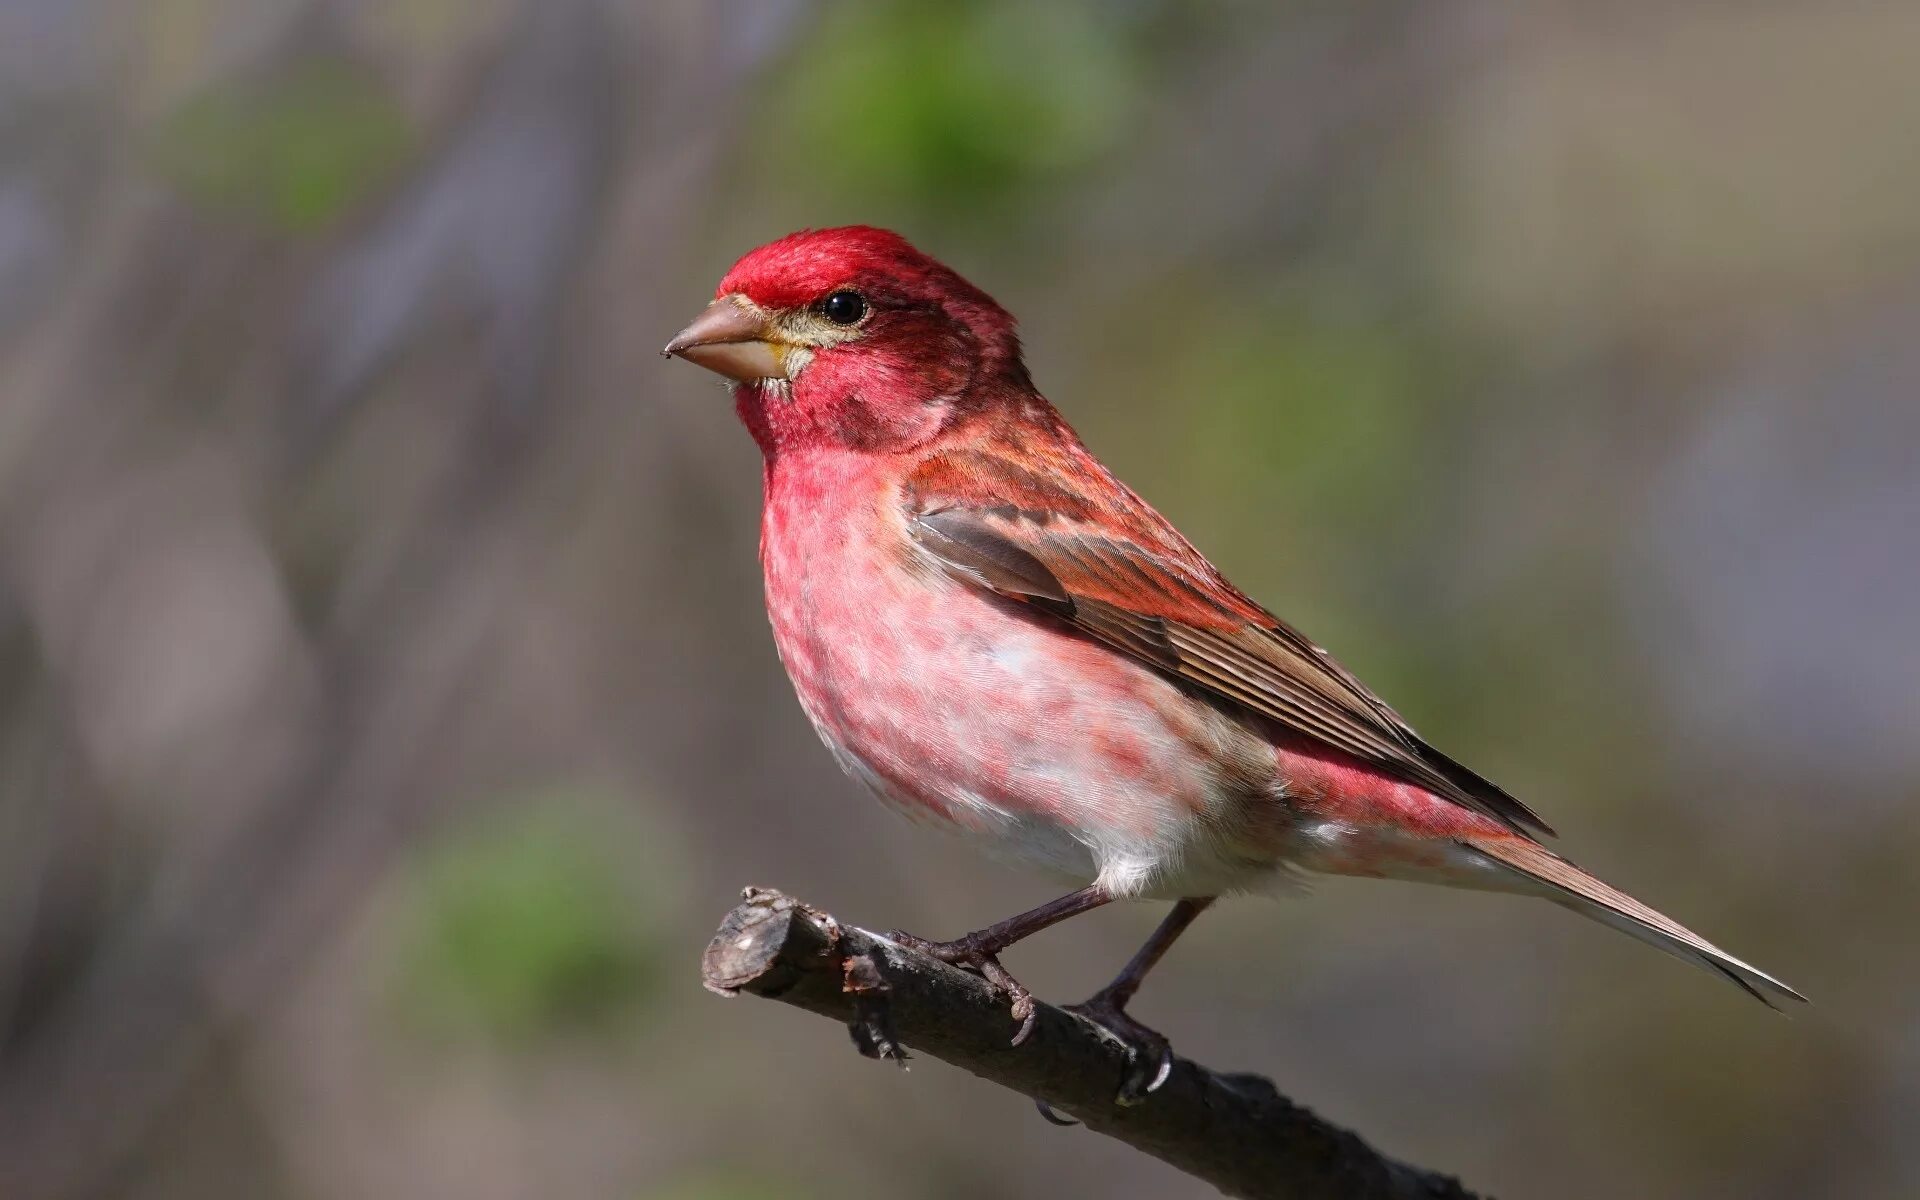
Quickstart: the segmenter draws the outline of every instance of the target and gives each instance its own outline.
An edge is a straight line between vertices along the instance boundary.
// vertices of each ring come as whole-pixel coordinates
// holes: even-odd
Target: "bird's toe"
[[[1126,1049],[1127,1062],[1114,1102],[1123,1108],[1138,1105],[1165,1084],[1172,1072],[1174,1059],[1170,1044],[1163,1035],[1128,1016],[1120,1007],[1097,998],[1084,1004],[1069,1006],[1069,1010],[1089,1019]]]

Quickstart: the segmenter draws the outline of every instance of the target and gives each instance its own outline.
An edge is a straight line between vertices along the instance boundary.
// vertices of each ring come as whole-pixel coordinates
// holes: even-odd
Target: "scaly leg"
[[[1127,1046],[1132,1064],[1115,1099],[1121,1106],[1137,1104],[1164,1083],[1174,1062],[1169,1044],[1163,1036],[1127,1015],[1125,1009],[1148,973],[1189,925],[1213,902],[1213,897],[1181,899],[1151,936],[1115,978],[1085,1003],[1068,1007],[1099,1024]]]
[[[1021,1045],[1031,1033],[1036,1019],[1031,993],[1005,970],[998,960],[999,953],[1011,945],[1061,921],[1110,902],[1112,897],[1096,885],[1089,885],[1067,895],[952,941],[934,942],[896,930],[888,936],[896,942],[949,963],[977,971],[1009,997],[1013,1017],[1020,1024],[1011,1044]]]

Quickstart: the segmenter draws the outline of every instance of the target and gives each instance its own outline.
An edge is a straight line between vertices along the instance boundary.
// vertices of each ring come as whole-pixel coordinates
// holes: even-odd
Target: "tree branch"
[[[1137,1107],[1121,1107],[1112,1102],[1127,1062],[1125,1049],[1094,1023],[1042,1002],[1034,1035],[1020,1048],[1008,1044],[1014,1028],[1006,1001],[979,977],[850,926],[776,891],[748,888],[742,903],[727,915],[702,959],[706,987],[726,996],[745,992],[782,1001],[849,1024],[857,1047],[872,1057],[904,1058],[902,1043],[1073,1116],[1086,1125],[1246,1200],[1327,1198],[1341,1200],[1476,1200],[1456,1179],[1387,1158],[1351,1132],[1331,1124],[1280,1095],[1270,1080],[1251,1074],[1219,1074],[1180,1058],[1163,1086]]]

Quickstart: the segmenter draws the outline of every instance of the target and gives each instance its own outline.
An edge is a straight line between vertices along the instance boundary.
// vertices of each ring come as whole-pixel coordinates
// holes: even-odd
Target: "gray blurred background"
[[[861,221],[896,226],[1022,315],[1035,376],[1101,454],[1252,592],[1342,656],[1433,739],[1539,807],[1577,859],[1807,991],[1816,1006],[1783,1020],[1713,979],[1544,905],[1359,882],[1210,914],[1148,985],[1137,1011],[1203,1062],[1253,1071],[1398,1153],[1510,1197],[1896,1197],[1920,1193],[1920,124],[1920,7],[1871,3],[907,3],[680,0],[0,0],[0,1196],[340,1198],[1201,1197],[1204,1187],[932,1061],[904,1074],[857,1059],[838,1030],[788,1009],[703,994],[696,955],[740,884],[778,885],[860,923],[950,937],[1046,897],[1048,890],[897,821],[842,778],[804,723],[766,636],[755,557],[758,457],[710,376],[654,356],[740,252],[796,227]],[[1077,1000],[1113,971],[1161,914],[1146,905],[1077,919],[1009,956],[1042,996]]]

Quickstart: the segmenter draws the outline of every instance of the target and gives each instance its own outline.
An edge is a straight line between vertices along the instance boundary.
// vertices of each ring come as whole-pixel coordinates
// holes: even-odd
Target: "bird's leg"
[[[1010,998],[1012,1016],[1020,1024],[1011,1044],[1020,1046],[1031,1033],[1036,1019],[1031,993],[1004,969],[997,955],[1007,947],[1061,921],[1110,902],[1112,897],[1097,885],[1089,885],[1052,901],[948,942],[934,942],[896,930],[888,936],[897,943],[954,965],[977,971]]]
[[[1148,973],[1189,925],[1213,902],[1213,897],[1181,899],[1140,949],[1113,980],[1083,1003],[1068,1008],[1096,1022],[1128,1047],[1131,1062],[1115,1100],[1122,1106],[1136,1104],[1164,1083],[1171,1070],[1173,1059],[1169,1044],[1163,1036],[1127,1015],[1125,1009]]]

